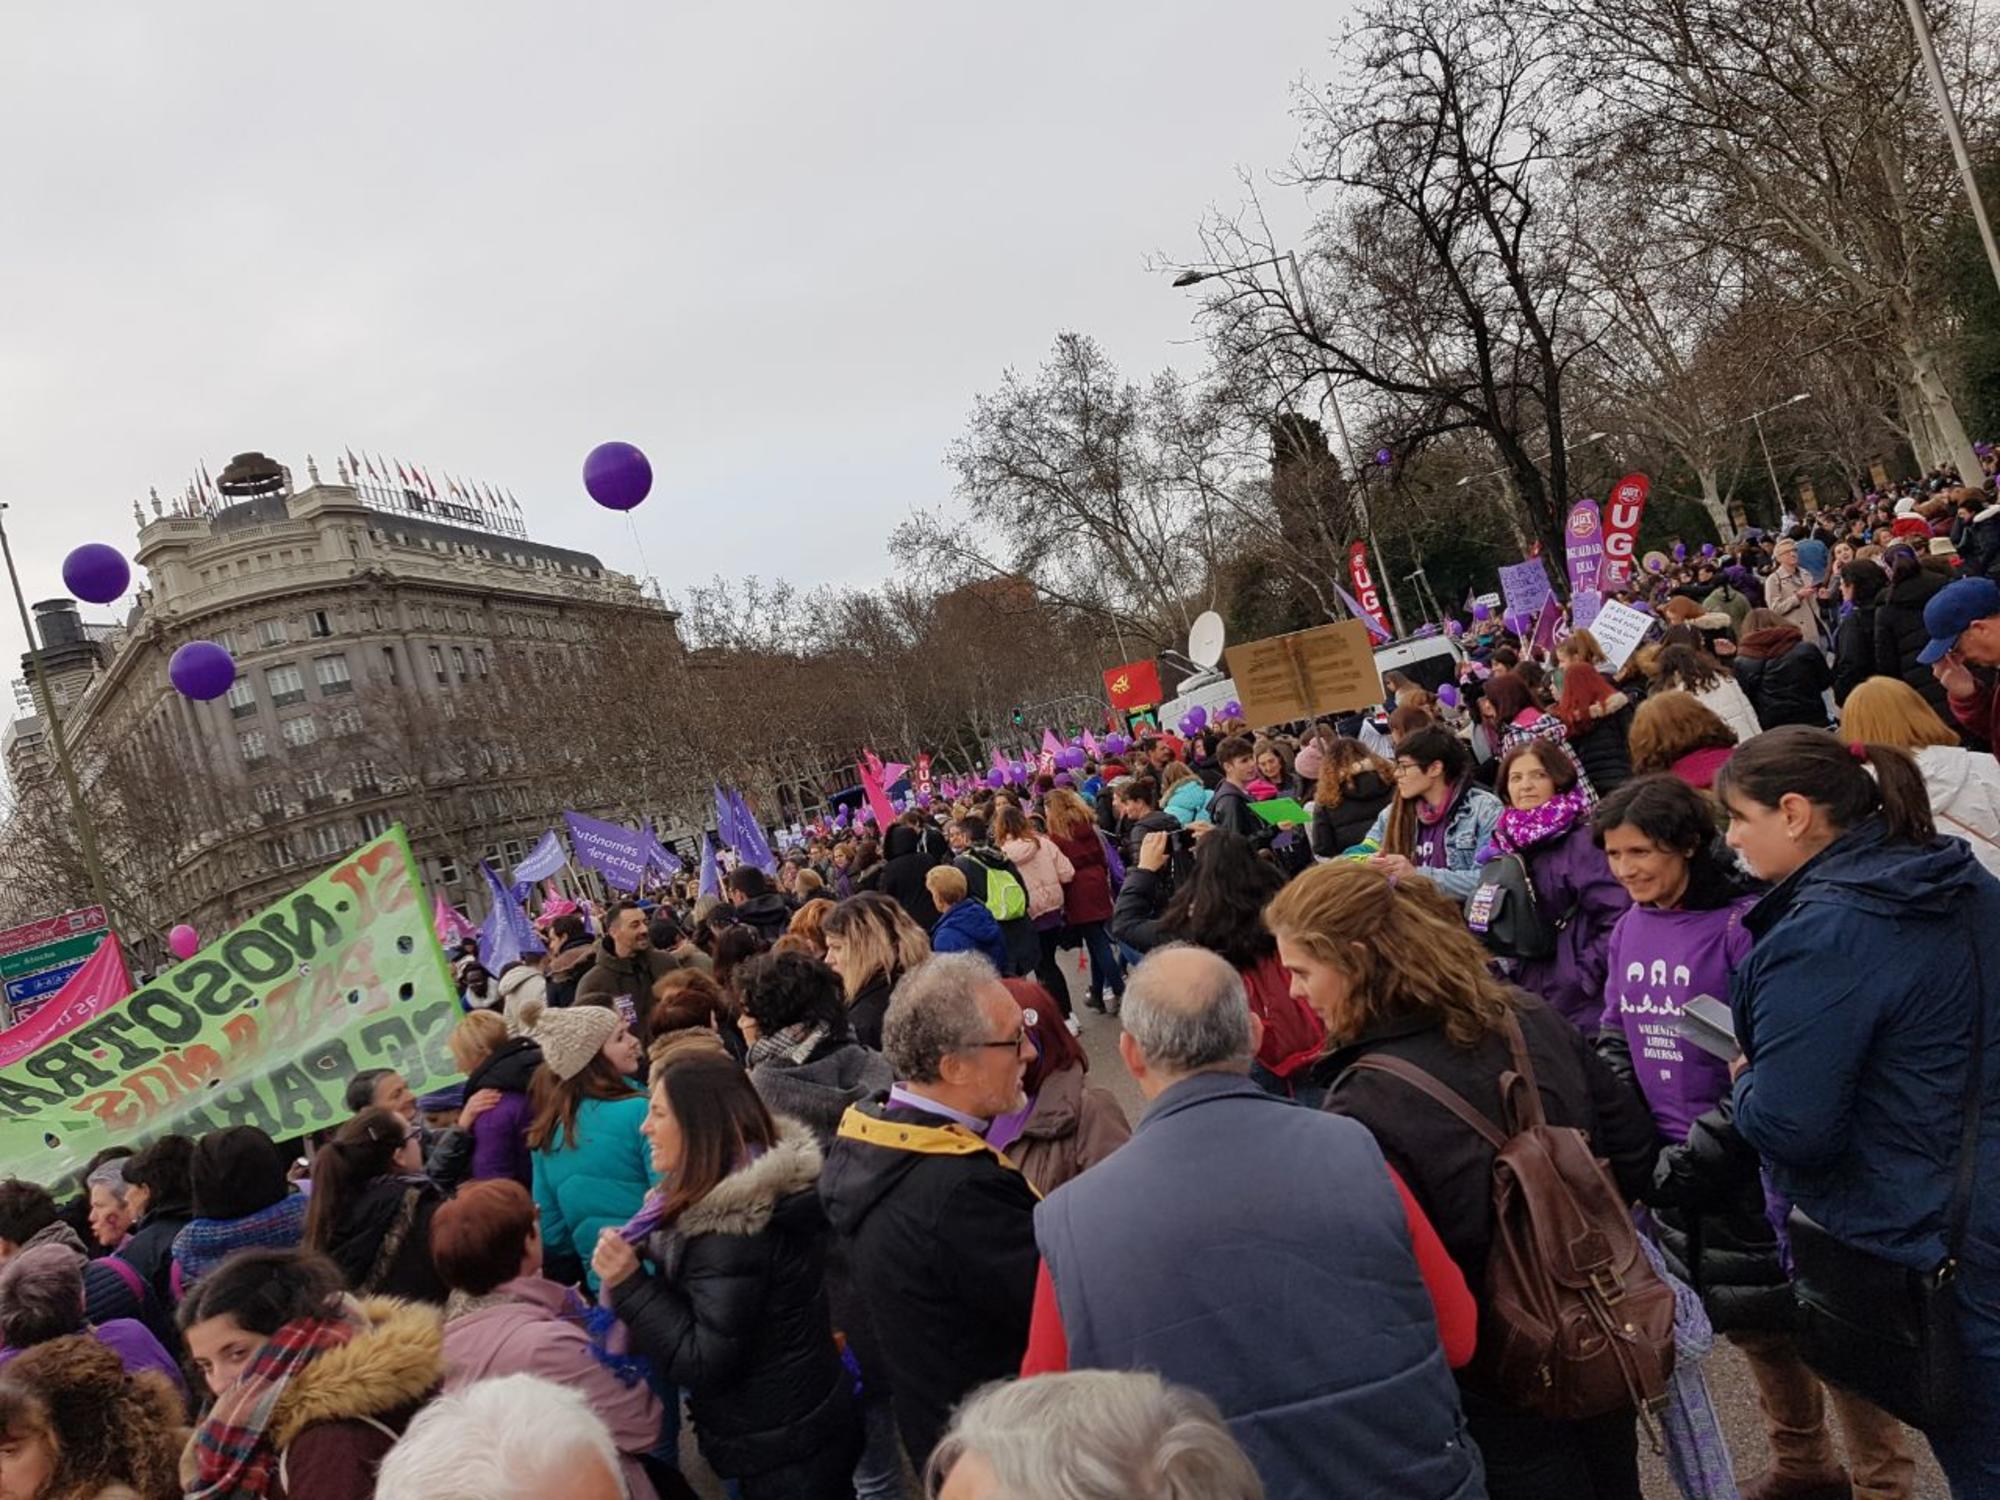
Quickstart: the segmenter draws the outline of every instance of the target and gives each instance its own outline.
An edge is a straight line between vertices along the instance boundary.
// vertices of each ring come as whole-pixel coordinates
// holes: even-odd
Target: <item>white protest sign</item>
[[[1605,600],[1589,628],[1603,650],[1613,672],[1621,670],[1655,622],[1652,616],[1617,600]]]

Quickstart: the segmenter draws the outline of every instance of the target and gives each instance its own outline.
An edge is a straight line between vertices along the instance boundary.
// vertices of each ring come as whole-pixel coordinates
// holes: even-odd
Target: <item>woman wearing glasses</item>
[[[430,1224],[445,1195],[425,1174],[418,1128],[391,1110],[371,1106],[341,1126],[314,1158],[304,1248],[325,1252],[341,1270],[352,1292],[442,1304],[448,1293],[431,1260]]]
[[[1395,762],[1395,798],[1379,816],[1357,853],[1366,856],[1369,864],[1395,880],[1414,874],[1430,878],[1446,894],[1462,904],[1478,884],[1478,852],[1487,845],[1504,808],[1497,797],[1471,782],[1471,755],[1463,742],[1443,727],[1431,726],[1413,731],[1398,744]]]

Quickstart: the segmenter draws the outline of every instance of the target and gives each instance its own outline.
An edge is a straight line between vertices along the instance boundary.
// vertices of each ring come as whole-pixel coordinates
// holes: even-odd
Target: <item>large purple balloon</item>
[[[1066,746],[1057,753],[1057,764],[1061,767],[1072,770],[1079,769],[1086,763],[1086,754],[1080,747]]]
[[[1123,755],[1130,747],[1130,741],[1124,736],[1114,732],[1107,735],[1101,743],[1106,753],[1114,757]]]
[[[1209,716],[1205,706],[1197,704],[1187,711],[1186,717],[1193,722],[1194,726],[1197,731],[1206,726]]]
[[[174,687],[186,697],[200,701],[213,700],[227,693],[235,680],[236,666],[229,652],[218,644],[208,641],[192,641],[177,649],[169,663],[169,677]]]
[[[1232,698],[1222,706],[1221,714],[1224,719],[1234,719],[1241,718],[1243,710],[1240,701]]]
[[[996,768],[987,773],[986,781],[988,786],[996,791],[1007,785],[1007,774],[1000,769]]]
[[[86,543],[75,548],[65,557],[61,571],[65,587],[73,597],[89,603],[109,604],[121,597],[130,585],[130,569],[125,557],[116,549],[104,543]]]
[[[631,444],[614,441],[601,444],[590,452],[585,461],[583,475],[586,489],[597,503],[612,510],[629,511],[641,503],[649,494],[653,478],[650,463],[643,452]]]

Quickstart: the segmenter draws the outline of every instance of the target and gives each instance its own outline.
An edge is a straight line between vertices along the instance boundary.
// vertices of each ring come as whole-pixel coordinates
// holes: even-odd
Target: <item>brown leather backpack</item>
[[[1484,1287],[1475,1369],[1492,1393],[1523,1410],[1560,1420],[1583,1419],[1625,1409],[1653,1410],[1663,1405],[1674,1359],[1674,1294],[1646,1259],[1628,1209],[1605,1163],[1595,1156],[1585,1131],[1548,1123],[1518,1021],[1511,1014],[1505,1019],[1514,1067],[1500,1077],[1505,1134],[1482,1113],[1427,1071],[1401,1058],[1371,1054],[1352,1065],[1397,1077],[1449,1110],[1491,1143],[1495,1151],[1493,1190],[1495,1227]]]

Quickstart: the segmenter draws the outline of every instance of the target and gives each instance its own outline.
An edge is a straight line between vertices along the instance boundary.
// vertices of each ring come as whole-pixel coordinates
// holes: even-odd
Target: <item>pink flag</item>
[[[1041,747],[1043,754],[1053,756],[1058,754],[1063,747],[1050,728],[1044,727]]]
[[[0,1067],[8,1066],[97,1016],[132,993],[133,986],[116,933],[107,933],[94,952],[47,1001],[20,1023],[0,1033]]]
[[[478,928],[446,901],[440,892],[434,899],[434,928],[440,944],[448,949],[454,947],[467,938],[478,938]]]
[[[887,762],[878,764],[876,770],[885,789],[893,786],[904,777],[910,768],[906,763]]]
[[[1099,746],[1091,731],[1087,727],[1082,731],[1081,739],[1083,747],[1088,754],[1095,758],[1099,753]]]
[[[894,823],[896,816],[887,796],[884,784],[877,770],[864,760],[858,767],[860,778],[868,806],[873,815],[878,828],[886,830]]]

